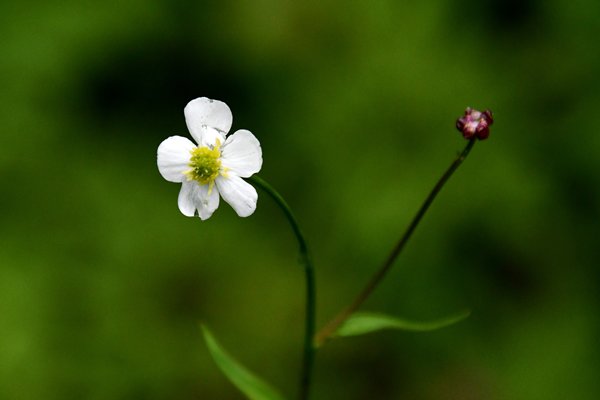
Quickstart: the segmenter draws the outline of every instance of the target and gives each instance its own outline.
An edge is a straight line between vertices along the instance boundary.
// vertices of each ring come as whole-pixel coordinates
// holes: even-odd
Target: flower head
[[[489,109],[482,112],[468,107],[465,112],[464,116],[459,118],[456,123],[456,127],[463,135],[464,139],[469,139],[476,137],[481,140],[486,139],[489,135],[489,126],[493,124],[492,112]]]
[[[253,134],[246,130],[239,130],[231,135],[227,136],[232,124],[232,114],[228,106],[222,102],[203,97],[189,101],[184,110],[186,124],[191,135],[197,144],[182,136],[171,136],[160,144],[157,151],[157,163],[160,174],[168,181],[182,184],[178,200],[179,209],[186,216],[198,215],[202,220],[209,219],[218,206],[220,197],[230,204],[239,216],[244,217],[251,215],[255,211],[257,200],[257,193],[253,186],[242,180],[258,172],[262,165],[262,151],[259,142]]]

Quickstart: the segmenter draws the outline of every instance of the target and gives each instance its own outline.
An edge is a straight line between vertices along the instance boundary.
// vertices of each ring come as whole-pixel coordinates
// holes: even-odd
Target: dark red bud
[[[468,140],[472,139],[473,137],[477,137],[478,139],[483,140],[489,137],[489,128],[493,123],[493,118],[491,110],[486,110],[483,112],[467,107],[463,116],[457,119],[456,124],[457,129],[462,133],[464,138]]]

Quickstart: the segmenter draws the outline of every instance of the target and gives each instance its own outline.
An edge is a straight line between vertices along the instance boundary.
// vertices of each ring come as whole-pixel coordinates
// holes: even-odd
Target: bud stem
[[[325,327],[321,329],[315,337],[315,346],[319,347],[325,343],[337,330],[367,299],[380,283],[392,266],[428,209],[431,204],[444,185],[456,170],[466,158],[475,143],[476,138],[470,139],[467,145],[442,176],[432,190],[411,222],[404,234],[394,248],[381,268],[373,275],[371,279],[351,304],[338,313]]]

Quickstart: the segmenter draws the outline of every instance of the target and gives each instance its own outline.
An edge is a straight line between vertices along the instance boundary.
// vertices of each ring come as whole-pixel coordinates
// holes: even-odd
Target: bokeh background
[[[208,222],[182,216],[176,206],[179,185],[163,181],[156,168],[156,146],[169,135],[187,135],[182,109],[191,98],[204,96],[225,101],[234,111],[234,129],[249,129],[260,139],[265,156],[261,176],[273,184],[291,203],[311,244],[317,266],[319,326],[346,304],[383,260],[438,177],[465,144],[453,123],[466,106],[493,109],[496,119],[490,140],[479,143],[440,195],[390,275],[364,308],[419,320],[437,318],[468,308],[473,316],[456,326],[426,334],[388,332],[332,342],[318,353],[313,399],[597,399],[600,395],[598,224],[600,205],[600,53],[594,43],[600,32],[600,2],[590,0],[283,1],[52,0],[0,2],[0,390],[0,399],[243,399],[214,365],[200,335],[199,322],[207,323],[229,352],[292,398],[296,388],[302,336],[304,284],[293,237],[280,211],[262,194],[255,215],[241,220],[224,202]]]

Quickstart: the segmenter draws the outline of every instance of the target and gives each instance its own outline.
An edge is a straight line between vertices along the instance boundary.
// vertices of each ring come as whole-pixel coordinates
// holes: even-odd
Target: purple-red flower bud
[[[489,134],[489,128],[493,123],[492,111],[486,110],[482,112],[468,107],[465,112],[464,116],[457,119],[456,124],[457,129],[462,133],[464,138],[469,140],[475,137],[481,140],[488,138]]]

